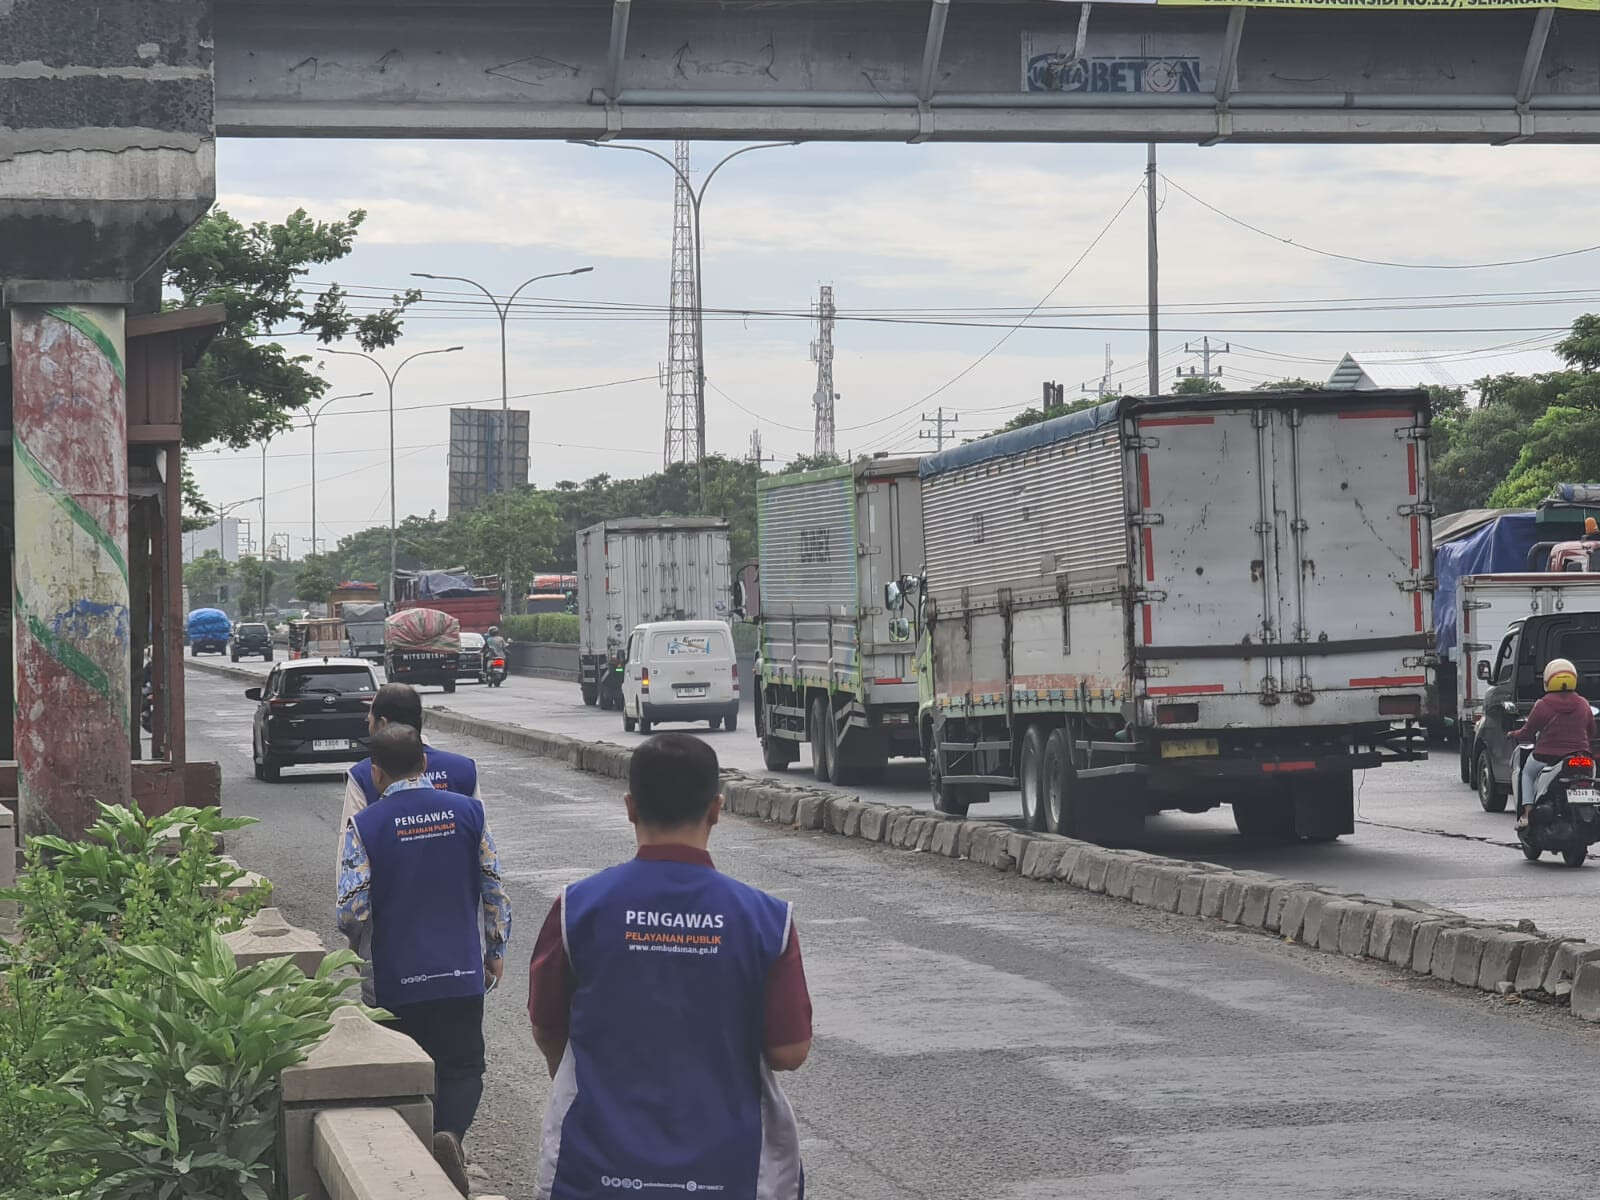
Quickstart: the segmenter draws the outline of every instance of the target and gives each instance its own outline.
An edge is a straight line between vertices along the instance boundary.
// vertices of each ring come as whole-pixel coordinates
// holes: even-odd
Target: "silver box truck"
[[[580,530],[576,536],[578,590],[580,690],[585,704],[621,709],[619,666],[631,631],[641,623],[672,620],[730,620],[732,591],[728,521],[719,517],[655,517],[604,521]]]
[[[1199,812],[1227,802],[1244,835],[1325,840],[1353,831],[1353,773],[1386,762],[1425,758],[1421,728],[1432,637],[1426,394],[1410,391],[1251,393],[1118,400],[933,455],[921,463],[928,566],[917,601],[929,662],[922,675],[921,719],[936,806],[960,813],[995,789],[1018,788],[1029,827],[1113,842],[1133,837],[1147,813],[1165,809]]]
[[[915,457],[860,459],[853,465],[764,479],[758,484],[760,657],[757,670],[756,726],[767,768],[779,771],[798,759],[800,746],[809,741],[814,772],[819,779],[841,783],[880,777],[890,756],[922,756],[917,729],[916,649],[912,621],[885,605],[885,585],[922,571],[923,551],[921,489]]]

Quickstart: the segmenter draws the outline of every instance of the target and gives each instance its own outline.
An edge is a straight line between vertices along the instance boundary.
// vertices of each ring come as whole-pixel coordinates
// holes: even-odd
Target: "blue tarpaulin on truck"
[[[1437,584],[1434,599],[1436,650],[1442,656],[1453,650],[1457,644],[1456,599],[1460,580],[1467,576],[1497,573],[1526,571],[1529,550],[1539,540],[1535,512],[1502,515],[1461,538],[1434,547],[1434,567]]]
[[[189,612],[187,620],[187,634],[190,640],[198,638],[206,639],[229,640],[232,630],[232,623],[226,613],[214,608],[201,608]]]

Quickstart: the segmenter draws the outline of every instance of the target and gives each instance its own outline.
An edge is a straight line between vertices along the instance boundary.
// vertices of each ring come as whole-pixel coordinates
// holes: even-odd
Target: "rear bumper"
[[[365,739],[354,740],[350,749],[338,751],[316,751],[312,749],[313,739],[281,739],[269,739],[265,746],[266,753],[280,764],[343,763],[360,761],[368,756],[369,750]]]
[[[739,700],[728,701],[691,701],[662,704],[642,703],[641,708],[644,719],[653,723],[680,721],[689,722],[736,715],[739,709]]]

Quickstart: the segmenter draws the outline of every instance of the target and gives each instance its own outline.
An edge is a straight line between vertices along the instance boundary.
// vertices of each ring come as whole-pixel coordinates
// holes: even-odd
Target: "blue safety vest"
[[[564,889],[563,933],[576,984],[567,1049],[547,1107],[539,1195],[574,1200],[655,1191],[708,1191],[722,1200],[802,1200],[803,1180],[795,1118],[763,1057],[766,981],[790,934],[791,906],[701,864],[636,859]]]
[[[477,773],[475,761],[466,756],[429,746],[425,750],[427,766],[422,776],[436,789],[446,790],[466,796],[473,796],[477,790]],[[360,760],[348,772],[359,786],[369,806],[377,801],[378,794],[373,781],[371,758]]]
[[[484,994],[485,984],[479,925],[481,876],[480,851],[485,816],[480,801],[457,793],[424,786],[393,790],[355,815],[354,821],[371,864],[372,969],[377,1004],[385,1007]]]

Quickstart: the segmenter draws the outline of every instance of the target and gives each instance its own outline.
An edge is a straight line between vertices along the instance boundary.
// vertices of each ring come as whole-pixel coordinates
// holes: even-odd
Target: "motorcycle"
[[[1579,867],[1584,863],[1590,845],[1600,841],[1600,783],[1597,779],[1596,763],[1592,753],[1572,754],[1546,767],[1537,777],[1528,825],[1516,829],[1521,849],[1528,860],[1536,862],[1545,851],[1559,853],[1568,867]],[[1520,745],[1513,753],[1513,780],[1520,809],[1521,770],[1532,751],[1532,745]]]
[[[491,687],[498,687],[503,683],[507,675],[506,660],[502,657],[486,657],[480,675],[480,681]]]

